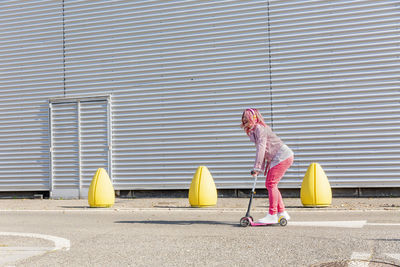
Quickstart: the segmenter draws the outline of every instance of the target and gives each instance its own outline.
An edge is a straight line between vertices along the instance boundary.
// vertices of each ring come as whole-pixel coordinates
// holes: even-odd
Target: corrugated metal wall
[[[275,129],[295,150],[300,173],[290,172],[284,185],[298,186],[298,180],[305,171],[310,162],[316,161],[321,164],[330,180],[332,186],[349,187],[400,186],[400,89],[399,77],[400,73],[399,49],[400,33],[400,4],[395,1],[367,1],[271,1],[269,6],[270,20],[270,35],[272,71],[273,117]]]
[[[62,4],[58,1],[0,1],[0,191],[24,191],[49,190],[49,158],[48,125],[48,98],[63,95],[62,24]]]
[[[66,87],[67,96],[77,96],[86,94],[109,93],[113,95],[113,176],[115,189],[188,188],[196,168],[200,165],[205,165],[210,169],[219,188],[249,187],[250,183],[248,172],[253,158],[253,148],[239,127],[242,109],[249,106],[260,107],[268,118],[269,104],[269,87],[267,25],[267,2],[263,1],[80,1],[65,1]]]
[[[248,173],[254,157],[254,147],[239,127],[242,110],[248,106],[259,108],[276,131],[295,152],[296,161],[281,183],[282,187],[299,187],[307,166],[312,162],[320,162],[334,187],[400,186],[399,80],[399,5],[394,1],[270,1],[65,1],[58,3],[51,1],[7,1],[0,3],[0,69],[0,106],[3,126],[0,131],[0,190],[36,190],[49,188],[48,99],[63,96],[83,99],[87,96],[112,95],[112,141],[112,178],[116,189],[187,189],[198,165],[208,165],[218,188],[248,188],[251,182]],[[90,108],[104,127],[103,115]],[[91,128],[86,136],[96,136],[96,130]],[[80,165],[74,162],[71,171]]]

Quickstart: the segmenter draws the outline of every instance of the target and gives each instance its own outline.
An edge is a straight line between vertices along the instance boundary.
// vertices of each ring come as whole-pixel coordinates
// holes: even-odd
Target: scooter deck
[[[250,226],[271,226],[275,225],[276,226],[281,224],[278,223],[266,223],[254,222],[250,222]]]
[[[269,223],[253,222],[250,217],[249,222],[250,220],[250,226],[272,226],[276,225],[274,226],[280,225],[284,226],[288,223],[282,221],[283,224],[284,222],[284,225],[282,224],[281,223],[282,218],[279,219],[278,223]],[[282,219],[286,221],[286,219]]]
[[[277,223],[266,223],[254,222],[252,218],[253,217],[243,217],[240,222],[240,225],[245,227],[248,226],[256,227],[267,226],[275,226],[279,225],[282,226],[286,226],[287,224],[287,220],[283,217],[279,218],[279,222]]]

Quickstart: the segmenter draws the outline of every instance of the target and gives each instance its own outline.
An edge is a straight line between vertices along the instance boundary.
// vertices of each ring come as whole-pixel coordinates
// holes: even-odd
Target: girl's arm
[[[262,128],[263,127],[257,127],[254,132],[255,136],[256,153],[256,157],[254,165],[253,170],[257,172],[262,172],[265,165],[265,161],[266,139],[267,137]]]

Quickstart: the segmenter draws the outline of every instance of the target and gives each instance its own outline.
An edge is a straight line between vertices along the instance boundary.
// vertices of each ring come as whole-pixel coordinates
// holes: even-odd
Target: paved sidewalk
[[[309,211],[314,210],[400,210],[400,198],[333,198],[331,207],[311,208],[304,208],[299,198],[284,198],[284,202],[286,206],[287,210],[305,210]],[[9,210],[81,210],[90,209],[87,199],[73,200],[34,199],[0,199],[0,211]],[[117,198],[113,207],[107,210],[119,210],[156,209],[163,210],[167,209],[174,210],[178,210],[197,209],[191,208],[187,198],[136,198],[132,199],[122,198]],[[214,210],[212,209],[223,210],[246,210],[249,198],[219,198],[216,206],[201,209]],[[253,210],[267,210],[268,206],[268,198],[255,198],[252,207]]]

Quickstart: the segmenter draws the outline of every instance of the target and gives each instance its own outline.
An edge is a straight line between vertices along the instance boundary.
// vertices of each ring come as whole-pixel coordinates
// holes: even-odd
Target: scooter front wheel
[[[244,217],[240,219],[240,224],[242,227],[246,227],[250,225],[250,221],[248,217]]]

